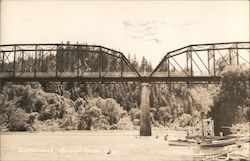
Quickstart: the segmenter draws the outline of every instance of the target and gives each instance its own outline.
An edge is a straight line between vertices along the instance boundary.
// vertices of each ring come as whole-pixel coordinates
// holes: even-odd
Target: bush
[[[248,123],[234,124],[233,123],[231,130],[230,128],[231,133],[241,135],[249,135],[250,133],[250,122],[246,122]]]
[[[166,107],[160,107],[158,112],[159,122],[164,125],[166,125],[166,123],[170,122],[170,120],[173,116],[172,115],[171,108],[168,106],[164,106]]]
[[[67,106],[63,109],[64,111],[63,118],[61,119],[59,123],[61,129],[62,128],[68,130],[75,130],[77,129],[79,120],[78,119],[77,113],[74,108],[74,107]]]
[[[100,115],[95,121],[93,124],[93,128],[95,129],[102,130],[107,130],[109,127],[109,123],[106,119],[104,115]]]
[[[102,101],[102,106],[99,106],[99,107],[102,111],[102,113],[105,117],[107,121],[108,121],[110,125],[116,124],[119,120],[120,119],[123,112],[123,110],[121,106],[113,99],[110,98],[106,99],[103,101],[103,99],[99,98],[98,102]],[[98,103],[97,104],[98,106]]]
[[[132,122],[130,117],[128,116],[129,115],[125,116],[119,120],[119,122],[117,124],[117,129],[120,130],[133,130],[134,128],[134,126]]]
[[[189,114],[183,114],[175,120],[174,123],[175,125],[176,123],[177,127],[182,127],[191,126],[192,122],[192,116]]]
[[[133,124],[136,126],[140,126],[140,120],[138,119],[134,119]]]
[[[80,118],[80,123],[79,121],[78,129],[83,130],[92,130],[90,129],[94,128],[94,122],[99,119],[97,118],[100,117],[102,112],[100,111],[102,110],[95,106],[91,106],[89,107],[88,107]]]
[[[140,119],[140,114],[141,110],[138,108],[132,108],[129,112],[129,114],[131,118],[132,122],[133,121],[136,119],[140,120],[138,119]]]
[[[35,120],[32,127],[35,129],[33,130],[44,131],[51,131],[60,130],[60,128],[59,124],[57,120],[49,120],[43,121]]]
[[[27,131],[31,125],[27,124],[28,117],[29,118],[27,114],[21,109],[16,109],[12,115],[11,115],[9,119],[9,123],[8,127],[10,131]]]

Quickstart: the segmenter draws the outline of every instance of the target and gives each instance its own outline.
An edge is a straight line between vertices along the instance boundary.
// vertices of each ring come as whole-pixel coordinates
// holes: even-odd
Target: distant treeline
[[[99,50],[95,49],[88,49],[88,47],[82,46],[67,46],[66,48],[61,47],[56,51],[48,51],[44,52],[40,51],[36,52],[35,51],[25,52],[21,52],[17,53],[15,60],[15,70],[19,72],[35,72],[33,71],[42,72],[55,72],[56,70],[59,72],[75,72],[79,69],[82,72],[98,72],[101,67],[104,72],[118,72],[122,70],[125,72],[128,71],[132,71],[127,63],[123,59],[123,63],[119,53],[112,51],[110,54],[104,51],[100,52]],[[152,71],[152,67],[151,62],[147,61],[144,56],[139,64],[135,56],[132,59],[129,54],[128,60],[137,71],[144,71],[148,72]],[[6,61],[3,65],[0,61],[0,66],[4,65],[4,71],[10,72],[14,70],[14,61]]]

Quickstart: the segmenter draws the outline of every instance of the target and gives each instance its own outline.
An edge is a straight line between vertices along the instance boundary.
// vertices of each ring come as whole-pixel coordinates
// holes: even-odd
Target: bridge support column
[[[0,80],[0,94],[2,94],[4,86],[4,82]]]
[[[141,86],[141,102],[140,106],[141,110],[140,117],[140,136],[151,136],[151,128],[150,111],[150,100],[149,96],[150,96],[149,84],[147,83],[142,83]]]

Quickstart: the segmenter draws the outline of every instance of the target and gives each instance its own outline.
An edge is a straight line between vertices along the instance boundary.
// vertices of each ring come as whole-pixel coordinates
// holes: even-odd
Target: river
[[[198,146],[191,146],[193,147],[184,146],[180,147],[176,146],[169,146],[168,141],[164,140],[165,134],[168,134],[168,140],[172,140],[185,137],[186,132],[182,131],[167,131],[161,130],[157,131],[153,131],[153,135],[149,137],[139,137],[139,130],[125,131],[114,130],[116,131],[62,131],[50,132],[52,131],[44,132],[6,132],[1,134],[1,153],[0,160],[3,161],[80,161],[102,161],[106,160],[113,161],[119,160],[124,161],[157,161],[168,161],[195,160],[193,155],[200,153],[200,150]]]

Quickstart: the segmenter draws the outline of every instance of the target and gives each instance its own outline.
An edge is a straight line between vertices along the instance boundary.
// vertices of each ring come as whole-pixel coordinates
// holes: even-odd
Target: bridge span
[[[102,46],[92,45],[68,44],[20,44],[0,45],[0,82],[40,82],[44,81],[53,82],[140,82],[145,82],[149,83],[156,82],[186,82],[190,83],[195,82],[200,82],[219,83],[221,76],[221,72],[226,65],[235,65],[246,64],[249,68],[249,59],[250,42],[226,42],[228,43],[196,44],[187,46],[168,52],[156,68],[151,72],[138,72],[125,56],[122,52],[117,51]]]
[[[106,47],[94,45],[70,44],[18,44],[0,45],[0,86],[7,82],[99,82],[103,83],[114,82],[141,82],[141,108],[142,112],[141,116],[140,135],[148,136],[151,135],[151,131],[149,107],[149,84],[161,82],[172,83],[182,82],[191,83],[219,83],[221,79],[221,75],[223,70],[226,66],[241,65],[245,64],[246,67],[250,68],[250,42],[223,42],[225,43],[199,44],[189,45],[166,53],[159,65],[151,72],[139,72],[124,55],[123,53]]]

